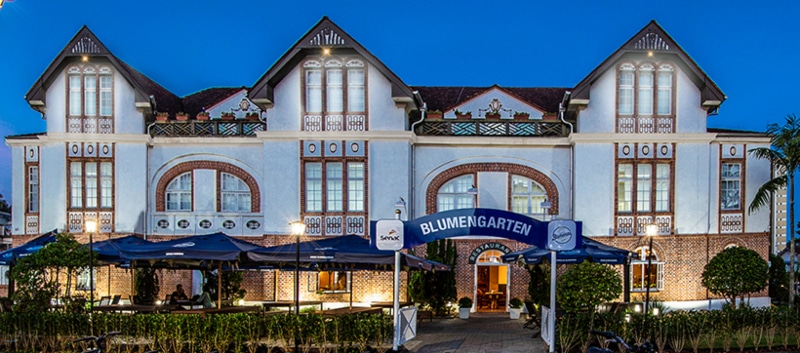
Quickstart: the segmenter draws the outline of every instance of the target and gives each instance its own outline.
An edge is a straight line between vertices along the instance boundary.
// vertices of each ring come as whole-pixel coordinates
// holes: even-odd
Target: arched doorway
[[[501,257],[504,253],[502,251],[493,249],[484,251],[476,258],[475,265],[475,287],[474,299],[475,311],[506,311],[509,290],[510,276],[507,264],[502,263]]]

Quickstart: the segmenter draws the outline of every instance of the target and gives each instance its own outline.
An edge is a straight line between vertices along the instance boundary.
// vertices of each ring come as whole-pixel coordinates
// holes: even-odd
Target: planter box
[[[509,308],[509,311],[510,319],[514,320],[515,319],[519,319],[522,308]]]
[[[459,308],[459,318],[462,319],[468,319],[470,314],[471,308],[467,307],[465,308]]]

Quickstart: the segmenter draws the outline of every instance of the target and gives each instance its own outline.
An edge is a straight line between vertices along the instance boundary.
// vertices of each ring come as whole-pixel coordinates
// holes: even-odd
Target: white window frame
[[[648,252],[648,246],[643,246],[634,250],[634,256],[631,261],[630,266],[631,273],[630,280],[630,287],[632,292],[646,292],[646,272],[648,261],[646,255]],[[659,291],[664,289],[664,262],[659,261],[657,252],[652,251],[652,265],[651,270],[654,270],[655,276],[655,281],[651,281],[651,286],[650,291]],[[640,278],[642,282],[637,284],[636,278]],[[637,277],[637,271],[641,272]]]
[[[222,212],[251,212],[251,192],[249,186],[241,179],[235,175],[228,173],[221,172],[220,175],[221,180],[220,193],[220,206]]]
[[[720,170],[720,209],[723,211],[736,211],[741,210],[741,204],[742,168],[743,164],[740,162],[722,162]],[[736,166],[735,175],[731,171],[731,167]],[[735,197],[735,204],[731,206],[730,202]],[[733,191],[735,195],[727,196]]]
[[[540,219],[538,218],[546,217],[545,210],[541,207],[541,203],[547,200],[547,193],[543,186],[532,179],[521,175],[511,175],[511,211],[517,213],[527,215],[533,218]]]
[[[474,187],[475,183],[473,174],[465,174],[451,179],[442,185],[437,192],[437,212],[447,211],[456,209],[475,208],[475,195],[469,194],[467,189]]]
[[[172,179],[168,184],[165,189],[164,207],[166,212],[190,212],[193,208],[193,189],[192,172],[190,171],[181,174]]]
[[[32,213],[39,213],[39,165],[29,165],[27,169],[28,169],[28,187],[27,212]]]
[[[672,181],[674,164],[665,160],[651,159],[649,160],[626,160],[618,162],[617,173],[617,203],[616,210],[617,214],[628,214],[635,213],[639,215],[654,215],[658,213],[672,213],[671,205]],[[653,175],[654,167],[657,174]],[[627,171],[634,174],[628,175]],[[645,168],[649,170],[645,174]]]
[[[347,162],[347,174],[348,210],[350,212],[365,212],[365,162]]]
[[[323,212],[323,193],[322,189],[323,185],[322,172],[323,163],[319,162],[309,162],[305,164],[305,212]]]
[[[76,278],[75,287],[76,290],[83,291],[96,290],[97,272],[97,268],[93,268],[94,276],[90,276],[90,269],[87,267],[80,272]],[[91,279],[95,280],[90,284]]]

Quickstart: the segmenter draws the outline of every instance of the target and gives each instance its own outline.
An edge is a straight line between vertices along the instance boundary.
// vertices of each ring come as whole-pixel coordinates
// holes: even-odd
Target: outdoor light
[[[646,226],[646,234],[649,238],[649,246],[647,252],[648,264],[645,272],[646,276],[646,290],[645,311],[645,315],[647,315],[649,308],[649,299],[651,283],[651,272],[650,274],[652,264],[653,240],[654,236],[656,236],[659,228],[657,224],[651,223]]]
[[[470,195],[478,195],[478,189],[474,186],[476,185],[472,185],[471,187],[467,189],[466,193]]]
[[[299,280],[300,248],[299,241],[299,237],[305,233],[306,225],[301,221],[295,221],[290,223],[292,235],[294,235],[296,239],[296,259],[294,291],[295,309],[295,315],[299,315],[299,300],[300,302],[299,293],[299,287],[300,289]],[[299,346],[299,338],[295,333],[295,348],[294,352],[298,352]]]
[[[658,316],[659,314],[659,309],[657,308],[653,308],[653,314],[654,316]]]
[[[638,304],[637,303],[634,307],[634,311],[638,313],[639,312],[641,312],[641,306]]]
[[[544,201],[540,203],[540,207],[542,208],[543,212],[542,222],[543,221],[545,221],[546,216],[547,212],[551,207],[551,203],[545,199]]]
[[[329,48],[323,48],[322,50],[322,54],[323,56],[327,56],[331,54],[331,49]]]
[[[81,57],[83,62],[87,62],[89,61],[89,57],[88,55],[84,55]]]
[[[631,318],[631,316],[628,312],[628,314],[625,314],[625,322],[630,322]]]
[[[89,272],[90,278],[89,282],[90,300],[90,313],[93,308],[94,302],[94,295],[93,256],[93,235],[97,230],[97,221],[86,221],[85,226],[89,236]]]

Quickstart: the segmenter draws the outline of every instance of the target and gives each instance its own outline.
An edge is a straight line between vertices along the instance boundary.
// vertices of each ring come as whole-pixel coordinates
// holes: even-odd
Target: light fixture
[[[300,236],[305,233],[306,225],[301,221],[295,221],[290,223],[292,235],[294,235],[296,239],[296,257],[294,279],[295,280],[294,287],[295,315],[299,315],[300,303],[299,305],[300,300],[299,291],[300,288],[299,283],[299,275],[300,253],[300,245],[299,240]],[[299,352],[299,338],[295,332],[295,347],[294,352]]]
[[[474,186],[476,185],[472,185],[471,187],[467,189],[466,193],[470,195],[478,195],[478,189]]]
[[[89,56],[87,55],[82,55],[81,59],[82,59],[83,62],[88,62],[89,60]]]
[[[648,263],[646,269],[646,287],[645,314],[645,320],[647,320],[647,316],[649,308],[649,301],[651,282],[651,271],[653,252],[653,238],[658,234],[659,228],[657,224],[651,223],[646,226],[646,234],[649,239],[649,244],[646,255],[648,260]]]
[[[85,223],[86,232],[87,230],[89,237],[89,280],[90,302],[90,314],[93,309],[94,303],[94,276],[93,253],[93,235],[97,230],[97,222],[92,220],[87,220]]]
[[[322,48],[322,55],[325,56],[329,56],[331,53],[331,49],[327,47],[323,47],[325,48]]]
[[[654,54],[652,50],[650,51],[648,51],[647,54],[648,57],[652,57]]]

